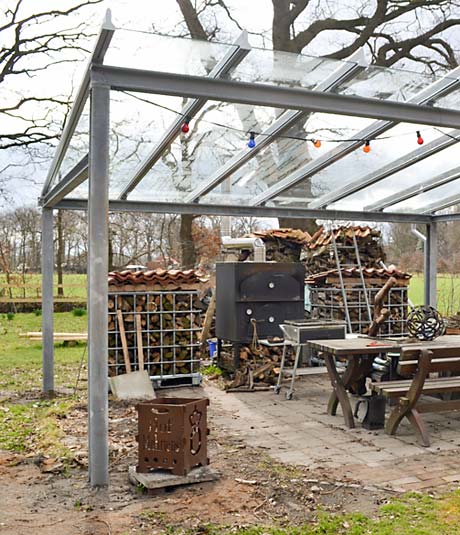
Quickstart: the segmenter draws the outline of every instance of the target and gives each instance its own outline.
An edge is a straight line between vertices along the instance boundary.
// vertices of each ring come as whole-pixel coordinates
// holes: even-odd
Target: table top
[[[404,339],[398,340],[395,339],[373,338],[368,337],[364,336],[342,339],[326,339],[309,341],[308,345],[313,349],[337,356],[357,356],[375,354],[393,351],[397,351],[409,347],[414,349],[449,348],[453,348],[460,347],[460,335],[447,335],[439,337],[432,341],[419,341],[411,343]]]

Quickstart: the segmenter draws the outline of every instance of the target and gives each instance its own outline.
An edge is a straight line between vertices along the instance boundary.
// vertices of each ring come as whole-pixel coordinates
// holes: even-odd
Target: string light
[[[184,119],[184,123],[182,124],[181,131],[184,133],[188,133],[190,129],[189,124],[191,119],[189,118],[191,117],[186,116]]]
[[[126,90],[122,92],[138,100],[147,102],[149,104],[169,112],[182,116],[184,119],[181,129],[182,133],[188,133],[190,129],[189,124],[192,118],[176,110],[158,103],[145,100],[138,96]],[[362,150],[366,153],[371,152],[370,141],[360,138],[352,138],[335,138],[322,140],[328,143],[341,143],[352,142],[365,143]],[[283,139],[291,139],[297,141],[311,141],[315,148],[319,148],[323,145],[321,140],[314,138],[289,135],[278,135],[277,137]],[[203,119],[200,121],[220,128],[228,129],[237,132],[245,132],[241,128],[235,127],[229,125]],[[270,136],[273,134],[269,133],[251,131],[249,140],[247,146],[252,149],[256,146],[255,136]],[[372,139],[373,142],[388,139],[399,138],[403,136],[413,135],[413,131],[402,134],[379,136]],[[441,134],[457,141],[460,141],[460,137],[454,136],[438,128],[434,127],[433,129]],[[424,140],[421,135],[420,131],[416,131],[417,139],[417,143],[420,145],[424,144]]]
[[[248,148],[252,149],[256,146],[255,137],[255,132],[253,132],[251,131],[249,135],[250,135],[249,140],[247,144]]]

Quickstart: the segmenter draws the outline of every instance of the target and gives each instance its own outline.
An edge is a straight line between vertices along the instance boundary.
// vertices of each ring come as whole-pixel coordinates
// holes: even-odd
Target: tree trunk
[[[58,287],[57,292],[57,296],[64,296],[63,279],[63,267],[64,243],[63,232],[62,215],[62,211],[58,209],[57,218],[57,245],[56,266]]]
[[[180,231],[181,253],[181,261],[183,269],[187,269],[194,268],[196,263],[196,251],[192,233],[193,220],[197,216],[188,214],[182,214],[180,221]]]

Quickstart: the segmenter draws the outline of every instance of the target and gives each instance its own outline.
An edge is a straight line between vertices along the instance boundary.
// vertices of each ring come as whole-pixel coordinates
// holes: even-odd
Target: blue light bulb
[[[256,145],[255,138],[255,134],[254,132],[250,132],[250,138],[247,144],[248,148],[253,149]]]

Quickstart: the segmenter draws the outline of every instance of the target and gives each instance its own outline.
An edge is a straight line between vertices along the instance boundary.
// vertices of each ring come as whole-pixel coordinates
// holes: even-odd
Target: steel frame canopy
[[[301,124],[309,114],[317,112],[376,119],[374,123],[359,134],[364,139],[371,139],[400,122],[429,125],[460,130],[460,111],[426,105],[460,87],[460,70],[456,70],[405,102],[396,102],[366,97],[346,96],[336,92],[339,86],[367,68],[359,56],[340,66],[312,90],[259,83],[235,81],[231,76],[233,70],[251,51],[244,33],[206,76],[195,76],[104,65],[104,57],[115,31],[108,12],[65,127],[41,195],[42,216],[43,352],[43,390],[54,390],[53,353],[53,209],[88,210],[89,218],[88,296],[89,318],[89,472],[91,485],[108,485],[108,375],[105,331],[107,324],[108,212],[117,211],[180,213],[370,221],[393,221],[425,224],[427,229],[426,302],[436,304],[436,221],[447,217],[434,215],[435,211],[457,203],[459,199],[443,199],[415,213],[356,210],[324,209],[331,199],[311,201],[305,209],[262,205],[305,178],[332,164],[359,146],[362,141],[344,143],[302,167],[246,204],[238,202],[219,204],[197,202],[286,132],[291,126]],[[284,111],[257,139],[256,150],[241,151],[178,202],[160,202],[156,200],[130,200],[129,196],[178,135],[184,115],[192,116],[200,111],[208,100],[257,106],[274,107]],[[130,91],[160,95],[168,95],[191,99],[137,168],[116,199],[109,198],[110,91]],[[56,180],[89,94],[90,98],[89,154],[84,155],[60,180]],[[440,138],[366,178],[364,182],[369,185],[453,144],[456,140]],[[89,199],[72,198],[71,193],[89,177]],[[423,187],[436,188],[440,182],[446,183],[447,177],[439,177]]]

